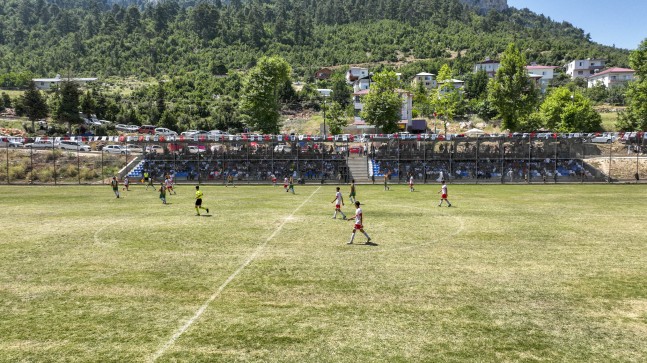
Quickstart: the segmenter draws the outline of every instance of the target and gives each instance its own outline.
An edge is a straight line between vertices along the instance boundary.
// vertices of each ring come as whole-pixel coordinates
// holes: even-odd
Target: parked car
[[[138,132],[144,134],[151,134],[151,135],[155,134],[156,126],[152,125],[143,125],[138,128]]]
[[[11,137],[0,137],[0,147],[7,148],[5,147],[10,147],[14,148],[21,147],[24,145],[16,139]]]
[[[203,149],[201,149],[197,146],[192,145],[185,147],[186,152],[190,153],[191,154],[200,154],[205,152],[207,150]]]
[[[85,125],[93,127],[98,126],[103,126],[101,125],[103,124],[96,119],[83,118]]]
[[[199,130],[188,130],[183,132],[179,135],[189,138],[193,137],[193,135]]]
[[[124,147],[131,153],[143,153],[143,147],[133,144],[128,144]]]
[[[136,125],[128,125],[122,124],[118,124],[114,127],[117,131],[128,132],[138,132],[140,127]]]
[[[120,145],[108,145],[103,147],[102,151],[107,153],[116,154],[130,154],[130,151],[124,147]]]
[[[54,141],[50,140],[38,140],[40,141],[35,141],[32,143],[30,143],[23,145],[27,148],[42,148],[46,149],[47,148],[51,149],[55,147]]]
[[[154,133],[155,135],[166,136],[166,137],[171,136],[175,136],[179,135],[174,131],[167,128],[159,127],[157,128],[155,128]]]
[[[617,137],[615,135],[608,133],[607,133],[591,138],[591,142],[594,143],[611,143],[615,141],[616,141]]]
[[[59,142],[58,147],[62,149],[69,150],[88,152],[92,150],[91,149],[90,146],[80,141],[75,141],[65,140]]]
[[[291,146],[284,144],[278,144],[280,145],[276,145],[274,149],[274,152],[291,152]]]
[[[164,151],[163,147],[159,145],[151,145],[147,147],[146,148],[146,152],[149,153],[163,153]]]

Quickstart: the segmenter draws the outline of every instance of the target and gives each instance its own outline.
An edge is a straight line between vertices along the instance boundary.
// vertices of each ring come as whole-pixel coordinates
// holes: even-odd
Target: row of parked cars
[[[114,128],[118,131],[129,133],[134,133],[165,136],[166,137],[170,136],[177,137],[178,133],[167,128],[161,127],[157,127],[153,125],[144,125],[140,126],[134,125],[117,124]],[[184,136],[186,138],[191,138],[204,136],[206,138],[223,136],[228,134],[219,130],[203,131],[205,130],[189,130],[181,133],[180,136]]]

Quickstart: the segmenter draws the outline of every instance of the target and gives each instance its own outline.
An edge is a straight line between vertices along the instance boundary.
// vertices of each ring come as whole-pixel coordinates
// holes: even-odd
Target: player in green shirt
[[[291,176],[290,175],[289,181],[289,185],[287,190],[286,191],[286,192],[291,190],[293,194],[295,194],[294,187],[294,178]]]
[[[350,189],[350,193],[349,197],[350,201],[354,203],[356,200],[356,192],[355,181],[353,178],[351,181]]]
[[[202,206],[202,201],[203,195],[202,191],[199,190],[199,186],[197,185],[196,184],[195,202],[196,216],[200,216],[200,209],[205,209],[207,213],[209,213],[209,209]]]
[[[166,187],[163,181],[160,185],[159,192],[160,192],[159,197],[163,204],[167,204],[166,199]]]
[[[117,179],[114,175],[111,182],[111,186],[113,191],[116,196],[116,198],[120,198],[119,188],[119,184]]]

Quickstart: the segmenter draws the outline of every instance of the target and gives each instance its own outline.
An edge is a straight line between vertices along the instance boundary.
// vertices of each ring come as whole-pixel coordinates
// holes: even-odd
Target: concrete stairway
[[[351,154],[351,157],[347,159],[347,163],[350,173],[350,178],[355,179],[356,183],[366,183],[370,182],[370,177],[367,168],[367,157],[362,155],[357,155]]]

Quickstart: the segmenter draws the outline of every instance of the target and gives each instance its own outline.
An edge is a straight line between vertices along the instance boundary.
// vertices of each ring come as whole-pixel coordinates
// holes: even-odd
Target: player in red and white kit
[[[355,223],[354,228],[352,232],[350,240],[347,244],[352,244],[355,236],[356,231],[359,230],[367,237],[367,239],[366,243],[368,244],[371,240],[370,236],[364,231],[363,226],[363,213],[361,208],[360,207],[360,203],[361,202],[357,201],[355,203],[356,209],[357,207],[355,216],[352,217],[348,220],[353,220],[354,217]]]
[[[335,199],[330,203],[336,202],[335,211],[333,216],[332,219],[336,219],[337,213],[341,213],[343,219],[345,220],[347,219],[345,214],[341,211],[341,206],[345,205],[344,204],[342,193],[340,191],[340,187],[336,187],[336,194]]]
[[[164,182],[165,187],[168,192],[169,196],[170,194],[174,194],[175,195],[176,193],[173,186],[173,181],[169,175],[167,175]]]
[[[451,208],[451,204],[447,198],[448,194],[447,190],[447,186],[444,180],[441,181],[442,185],[441,190],[437,193],[441,193],[441,197],[440,202],[437,207],[441,207],[442,205],[443,200],[447,202],[449,208],[450,206]]]
[[[409,182],[410,192],[413,192],[414,190],[414,179],[413,174],[410,174]]]
[[[273,174],[271,174],[271,181],[274,187],[276,187],[277,181],[277,179],[275,175]]]
[[[288,188],[289,180],[287,176],[284,179],[283,186],[285,191],[288,192]]]

